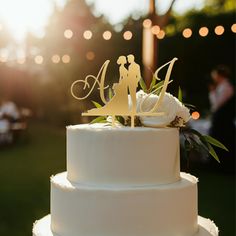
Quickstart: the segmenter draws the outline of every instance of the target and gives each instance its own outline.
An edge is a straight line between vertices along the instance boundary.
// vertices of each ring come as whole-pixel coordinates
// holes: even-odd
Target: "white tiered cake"
[[[114,128],[106,124],[94,124],[92,125],[84,125],[68,126],[67,131],[67,172],[59,174],[51,178],[51,214],[36,222],[33,229],[33,236],[194,236],[218,236],[218,230],[214,223],[208,219],[198,216],[197,197],[197,178],[185,173],[180,173],[179,140],[179,132],[177,128],[118,127]]]

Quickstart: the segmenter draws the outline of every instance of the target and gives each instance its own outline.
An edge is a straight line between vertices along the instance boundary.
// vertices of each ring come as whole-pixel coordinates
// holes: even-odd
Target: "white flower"
[[[172,122],[175,121],[175,126],[183,126],[190,118],[190,116],[189,109],[182,104],[177,98],[173,96],[169,93],[165,93],[163,100],[161,104],[158,109],[153,112],[164,112],[164,115],[158,116],[140,116],[140,120],[141,122],[144,126],[157,127],[162,127],[166,126],[171,125]],[[140,113],[150,111],[154,106],[159,98],[159,96],[153,94],[149,95],[144,92],[141,89],[140,91],[136,93],[137,109],[137,113]],[[129,95],[129,107],[133,106],[132,105],[131,98]],[[143,100],[148,96],[149,96],[145,101]],[[142,108],[141,109],[140,104],[142,104]]]

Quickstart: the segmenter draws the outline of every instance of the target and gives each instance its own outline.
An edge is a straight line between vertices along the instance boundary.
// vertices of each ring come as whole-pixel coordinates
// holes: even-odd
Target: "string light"
[[[215,30],[215,34],[219,36],[223,34],[224,32],[224,27],[220,25],[218,25],[217,27],[216,25],[214,32]]]
[[[145,19],[143,22],[143,27],[146,28],[150,28],[152,25],[152,21],[149,19]]]
[[[58,64],[60,61],[60,56],[56,54],[54,55],[53,55],[51,59],[53,63]]]
[[[37,55],[34,59],[35,63],[38,64],[42,64],[44,60],[43,56],[39,55]]]
[[[191,116],[192,116],[193,119],[196,120],[200,118],[200,113],[196,111],[194,111]]]
[[[209,31],[210,30],[206,27],[201,27],[199,30],[199,35],[203,37],[206,37],[208,35]]]
[[[232,32],[235,33],[236,33],[236,23],[234,23],[231,27]]]
[[[90,51],[86,53],[86,56],[87,60],[91,60],[90,61],[94,60],[95,56],[95,53],[92,51]]]
[[[73,33],[72,30],[68,29],[67,28],[64,32],[64,37],[68,39],[71,39],[73,37]]]
[[[131,40],[133,35],[131,31],[125,31],[123,35],[124,39],[127,40]]]
[[[105,40],[110,40],[112,36],[112,33],[109,31],[105,31],[103,34],[104,41]]]
[[[70,63],[71,59],[69,55],[66,54],[62,56],[62,62],[66,64]]]
[[[188,38],[190,38],[192,35],[192,30],[189,28],[185,28],[187,29],[184,29],[182,33],[183,37]]]
[[[152,25],[151,32],[156,35],[159,34],[160,30],[160,27],[158,25],[154,25],[153,27]]]
[[[159,39],[163,39],[165,37],[165,33],[164,30],[160,30],[160,32],[155,36]]]
[[[93,34],[92,33],[90,30],[86,30],[83,34],[83,37],[87,40],[91,39]]]

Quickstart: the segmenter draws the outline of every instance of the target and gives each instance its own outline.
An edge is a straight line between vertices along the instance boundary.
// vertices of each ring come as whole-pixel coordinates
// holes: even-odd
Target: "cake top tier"
[[[143,185],[171,183],[179,180],[179,130],[176,128],[157,128],[137,127],[133,128],[127,127],[112,127],[108,124],[87,124],[67,127],[67,163],[68,179],[73,182],[78,183],[84,182],[87,183],[123,185]]]

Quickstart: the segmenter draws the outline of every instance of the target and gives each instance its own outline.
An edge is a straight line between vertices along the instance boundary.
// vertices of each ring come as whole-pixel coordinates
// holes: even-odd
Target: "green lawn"
[[[38,219],[49,213],[50,199],[50,190],[49,179],[51,175],[61,172],[65,170],[65,129],[61,129],[47,125],[38,123],[30,125],[27,143],[21,141],[14,145],[0,150],[0,230],[0,236],[30,236],[33,222]],[[231,236],[235,235],[234,229],[235,215],[235,185],[234,176],[211,172],[204,170],[194,170],[193,172],[199,179],[199,213],[203,216],[214,219],[221,231],[220,236]]]

